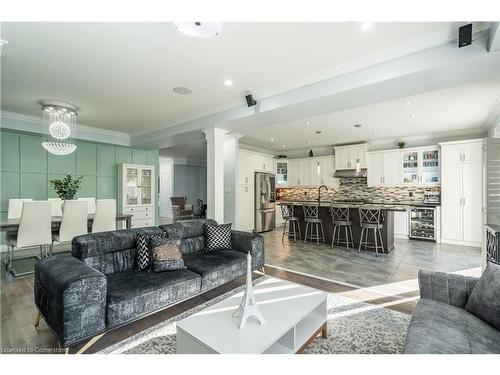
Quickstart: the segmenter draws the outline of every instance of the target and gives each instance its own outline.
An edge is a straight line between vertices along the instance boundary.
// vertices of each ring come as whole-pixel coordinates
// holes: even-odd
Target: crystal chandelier
[[[77,114],[75,106],[67,103],[45,100],[40,102],[44,116],[44,118],[48,125],[48,132],[47,139],[42,142],[42,147],[50,153],[56,155],[66,155],[70,154],[76,150],[77,146],[71,141],[70,137],[74,138],[76,119]]]

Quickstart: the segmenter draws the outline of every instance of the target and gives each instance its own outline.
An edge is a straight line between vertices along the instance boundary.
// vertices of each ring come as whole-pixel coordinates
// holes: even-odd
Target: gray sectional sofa
[[[232,250],[204,252],[203,223],[217,224],[212,220],[191,220],[162,226],[90,234],[74,237],[72,244],[72,253],[44,258],[35,264],[35,303],[47,323],[57,337],[62,346],[68,347],[106,331],[123,325],[176,303],[217,287],[244,275],[246,271],[246,253],[252,252],[252,269],[258,269],[264,266],[264,244],[262,236],[245,232],[231,231]],[[181,238],[181,245],[186,269],[181,270],[153,273],[135,270],[136,240],[137,234],[160,234],[167,231],[169,237]]]
[[[404,349],[404,353],[413,354],[437,354],[500,353],[500,331],[491,325],[469,312],[465,309],[478,278],[438,272],[420,271],[418,277],[420,292],[420,299],[410,322]]]

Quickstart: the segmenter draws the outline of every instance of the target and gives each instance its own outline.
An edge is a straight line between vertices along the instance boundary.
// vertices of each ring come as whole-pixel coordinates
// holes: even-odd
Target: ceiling
[[[493,108],[498,107],[500,96],[500,85],[497,79],[433,91],[417,95],[336,112],[325,115],[276,124],[261,128],[258,133],[243,137],[240,142],[273,150],[286,150],[363,141],[373,141],[397,137],[403,138],[423,133],[427,134],[474,129],[482,129]],[[361,124],[359,135],[353,124]],[[322,131],[319,135],[314,131]]]
[[[200,116],[236,106],[244,106],[243,97],[247,89],[260,98],[328,78],[365,65],[375,63],[448,42],[456,38],[457,23],[379,23],[369,32],[360,31],[358,22],[345,23],[224,23],[220,35],[209,39],[187,37],[177,31],[172,23],[1,23],[2,38],[10,42],[7,54],[2,58],[1,81],[1,110],[40,116],[39,99],[54,99],[66,101],[79,107],[78,122],[84,125],[135,134],[142,133],[174,125]],[[382,123],[399,131],[401,122],[387,119],[378,109],[376,116],[369,116],[366,110],[360,109],[350,115],[334,114],[316,123],[331,131],[331,124],[335,123],[342,137],[348,137],[352,122],[362,122],[379,132],[383,131]],[[186,86],[194,92],[190,95],[178,95],[171,92],[174,86]],[[421,121],[426,126],[438,122],[440,113]],[[477,103],[472,120],[479,121],[479,110],[483,104]],[[381,105],[387,110],[399,112],[395,103]],[[475,32],[489,27],[488,23],[474,24]],[[264,129],[263,140],[276,133],[271,129]],[[224,79],[230,79],[235,83],[230,88],[224,85]],[[288,129],[294,124],[279,124],[276,129]],[[292,148],[292,140],[284,136],[283,140]],[[456,93],[458,102],[467,93]],[[297,137],[297,148],[302,140]],[[415,102],[416,111],[420,104]]]
[[[188,158],[191,160],[197,160],[199,161],[207,159],[207,146],[205,141],[198,142],[193,142],[161,149],[160,150],[160,156],[168,157],[173,158]]]

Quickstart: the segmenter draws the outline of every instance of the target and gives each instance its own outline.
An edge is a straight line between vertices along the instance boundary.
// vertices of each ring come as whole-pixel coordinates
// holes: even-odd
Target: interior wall
[[[2,218],[7,218],[8,202],[10,198],[32,198],[38,200],[43,200],[57,196],[48,181],[53,178],[62,178],[68,173],[74,176],[83,176],[83,181],[77,197],[90,197],[118,199],[118,164],[125,163],[152,165],[156,167],[156,176],[158,176],[158,169],[159,155],[158,150],[142,150],[119,146],[82,141],[77,141],[77,150],[68,156],[56,156],[48,153],[41,145],[43,139],[42,135],[35,135],[12,131],[0,130],[1,158],[0,177],[1,181],[0,196],[0,214]]]
[[[202,199],[206,204],[207,198],[207,170],[206,166],[183,164],[176,164],[174,159],[173,174],[173,196],[187,196],[187,202],[192,205],[198,199]]]

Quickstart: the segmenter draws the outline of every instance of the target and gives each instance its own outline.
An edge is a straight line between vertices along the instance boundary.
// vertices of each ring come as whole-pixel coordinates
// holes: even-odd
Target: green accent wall
[[[77,151],[67,156],[57,156],[50,154],[42,148],[41,144],[43,137],[41,136],[2,130],[0,134],[1,159],[0,181],[0,214],[2,218],[6,218],[9,198],[32,198],[41,200],[56,196],[49,183],[50,178],[61,178],[67,173],[84,176],[82,186],[77,196],[82,197],[111,198],[117,199],[118,189],[117,181],[118,169],[117,165],[123,163],[130,163],[151,165],[156,167],[156,176],[158,176],[159,162],[159,150],[142,150],[118,146],[82,141],[77,141]],[[2,245],[4,236],[2,232]]]

